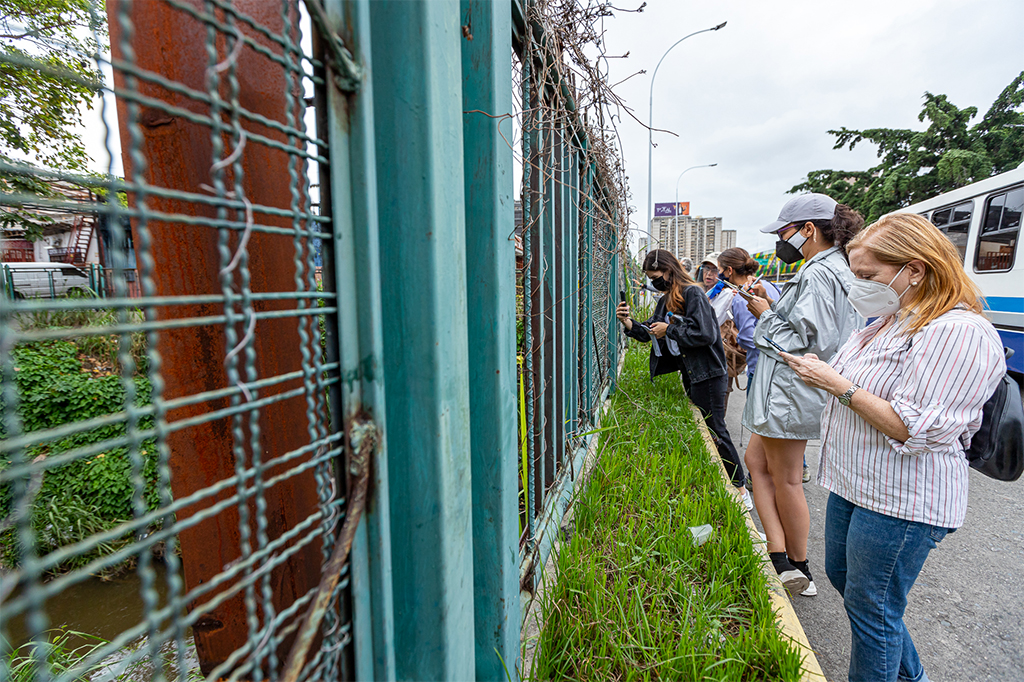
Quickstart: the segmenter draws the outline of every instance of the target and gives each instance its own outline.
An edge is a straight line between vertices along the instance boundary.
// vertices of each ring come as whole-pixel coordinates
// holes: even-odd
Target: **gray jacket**
[[[835,246],[810,258],[793,279],[783,285],[779,299],[773,303],[773,309],[761,315],[754,332],[754,344],[762,353],[747,390],[747,399],[742,420],[743,426],[754,433],[773,438],[801,440],[819,438],[820,420],[827,397],[826,391],[807,386],[781,358],[775,348],[763,340],[766,335],[793,355],[813,353],[826,362],[830,361],[854,331],[863,327],[864,321],[848,301],[847,294],[854,277],[841,250]]]

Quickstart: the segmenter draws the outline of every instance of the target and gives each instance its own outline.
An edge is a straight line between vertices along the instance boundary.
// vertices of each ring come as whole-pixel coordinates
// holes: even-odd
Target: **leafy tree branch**
[[[880,128],[853,130],[843,127],[827,132],[836,138],[834,149],[853,149],[862,142],[875,145],[880,162],[864,172],[826,169],[810,171],[804,181],[792,188],[790,192],[822,192],[860,211],[869,222],[884,214],[939,194],[1015,168],[1024,161],[1024,70],[1002,92],[979,122],[971,126],[979,111],[977,107],[958,108],[944,94],[924,93],[925,102],[917,120],[928,123],[926,130]]]

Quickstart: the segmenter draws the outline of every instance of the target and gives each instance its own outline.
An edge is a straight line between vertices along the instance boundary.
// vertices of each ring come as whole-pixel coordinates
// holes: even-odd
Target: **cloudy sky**
[[[630,56],[608,61],[613,84],[645,69],[615,88],[639,119],[647,121],[651,76],[659,59],[674,42],[690,33],[728,21],[722,30],[694,35],[671,50],[656,76],[652,124],[678,134],[654,133],[653,202],[673,202],[678,174],[690,166],[717,163],[717,167],[692,169],[679,182],[679,200],[690,201],[692,215],[721,216],[725,228],[738,230],[738,244],[752,251],[773,247],[774,239],[757,231],[774,220],[790,196],[785,193],[811,170],[826,168],[862,170],[876,163],[874,146],[862,143],[855,151],[835,150],[827,129],[889,127],[924,129],[918,119],[925,91],[946,94],[958,107],[977,106],[981,117],[998,94],[1024,67],[1024,0],[862,0],[858,2],[823,0],[718,0],[710,3],[687,0],[650,0],[642,13],[619,12],[605,20],[608,54]],[[619,126],[632,201],[634,227],[647,229],[647,130],[624,112]],[[85,138],[97,170],[107,170],[101,126],[92,124]],[[616,7],[636,8],[642,0],[615,0]],[[115,173],[121,172],[118,139],[114,135]]]
[[[687,167],[717,162],[717,167],[690,170],[679,181],[679,199],[691,202],[691,215],[722,216],[725,229],[738,229],[738,244],[753,251],[774,246],[774,239],[757,231],[774,220],[789,197],[787,190],[804,179],[808,171],[825,168],[864,169],[875,163],[875,147],[863,143],[853,151],[835,150],[828,129],[886,127],[924,129],[918,119],[925,91],[946,94],[957,107],[978,106],[980,119],[997,95],[1024,67],[1024,3],[1020,0],[862,0],[858,2],[721,0],[714,2],[651,0],[641,14],[621,13],[605,21],[609,55],[630,53],[627,59],[610,59],[610,80],[614,83],[638,71],[647,70],[615,88],[642,120],[647,120],[651,73],[664,51],[684,35],[728,21],[722,30],[695,35],[673,48],[660,67],[654,89],[653,125],[679,134],[654,133],[653,202],[673,202],[677,177]],[[634,226],[643,228],[647,218],[647,131],[626,114],[619,126],[632,198]],[[636,7],[625,0],[617,0],[618,8]]]

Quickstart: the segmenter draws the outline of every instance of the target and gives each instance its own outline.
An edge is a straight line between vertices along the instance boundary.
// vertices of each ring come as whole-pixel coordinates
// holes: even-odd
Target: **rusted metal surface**
[[[300,625],[297,637],[287,660],[282,677],[282,682],[296,682],[319,630],[348,558],[357,527],[365,507],[370,477],[370,465],[377,442],[376,425],[367,417],[363,415],[353,420],[348,433],[350,495],[344,523],[340,531],[330,558],[324,566],[319,587]]]
[[[157,0],[130,3],[129,11],[134,27],[135,64],[200,92],[207,90],[207,27],[189,15]],[[211,180],[212,146],[210,129],[159,109],[142,107],[139,119],[143,133],[143,161],[124,155],[126,178],[141,170],[150,185],[197,193]],[[151,220],[156,296],[219,293],[218,233],[215,229]],[[167,400],[225,387],[225,330],[219,326],[161,331],[158,345]],[[235,474],[230,417],[174,432],[169,437],[174,496],[177,500]],[[190,589],[214,577],[241,556],[238,510],[235,506],[179,533],[186,587]],[[238,98],[241,107],[282,122],[286,113],[286,78],[280,65],[247,47],[237,57]],[[243,596],[241,592],[204,615],[193,627],[200,666],[205,675],[249,640]],[[242,156],[244,193],[262,205],[290,209],[287,153],[250,141]],[[247,245],[253,292],[293,291],[295,287],[292,237],[253,232]],[[256,377],[269,377],[301,369],[299,326],[295,317],[260,320],[254,341]],[[317,493],[313,474],[309,471],[290,477],[266,491],[268,536],[272,540],[316,511]],[[306,404],[301,396],[262,408],[260,441],[265,462],[308,443]],[[277,613],[319,583],[320,542],[314,541],[272,572],[273,600]],[[282,32],[281,4],[254,0],[237,0],[234,6],[274,32]],[[214,207],[150,195],[145,198],[148,210],[214,218]],[[139,93],[203,115],[209,112],[208,105],[141,80],[137,85]],[[160,320],[223,314],[222,305],[177,305],[158,309]],[[125,59],[119,47],[122,31],[117,19],[119,0],[107,0],[113,60]],[[167,421],[177,421],[226,406],[226,401],[211,401],[173,411]],[[127,102],[117,99],[122,149],[130,149]],[[248,120],[245,129],[287,144],[284,134]],[[208,498],[178,514],[179,521],[205,509],[232,492]],[[291,218],[256,214],[258,224],[291,228]],[[292,301],[256,301],[256,312],[294,308]],[[237,28],[250,38],[280,54],[280,48],[246,25]],[[277,385],[261,396],[292,390],[301,384],[297,380]],[[115,85],[125,86],[125,75],[115,68]],[[287,637],[278,649],[281,659],[291,646]],[[221,60],[226,54],[224,35],[217,40]],[[221,79],[221,98],[229,100],[228,85]],[[268,478],[285,470],[281,467],[265,472]],[[197,10],[206,11],[205,3],[193,2]],[[129,194],[132,205],[139,197]]]

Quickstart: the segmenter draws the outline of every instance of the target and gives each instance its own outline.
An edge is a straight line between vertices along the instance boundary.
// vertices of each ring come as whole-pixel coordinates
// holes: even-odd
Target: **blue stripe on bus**
[[[1011,331],[998,328],[998,332],[1004,345],[1014,351],[1014,355],[1007,361],[1007,367],[1012,371],[1019,373],[1024,374],[1024,332]]]
[[[994,311],[1024,313],[1024,298],[1020,297],[1002,297],[990,296],[985,299],[986,303],[985,308]]]

